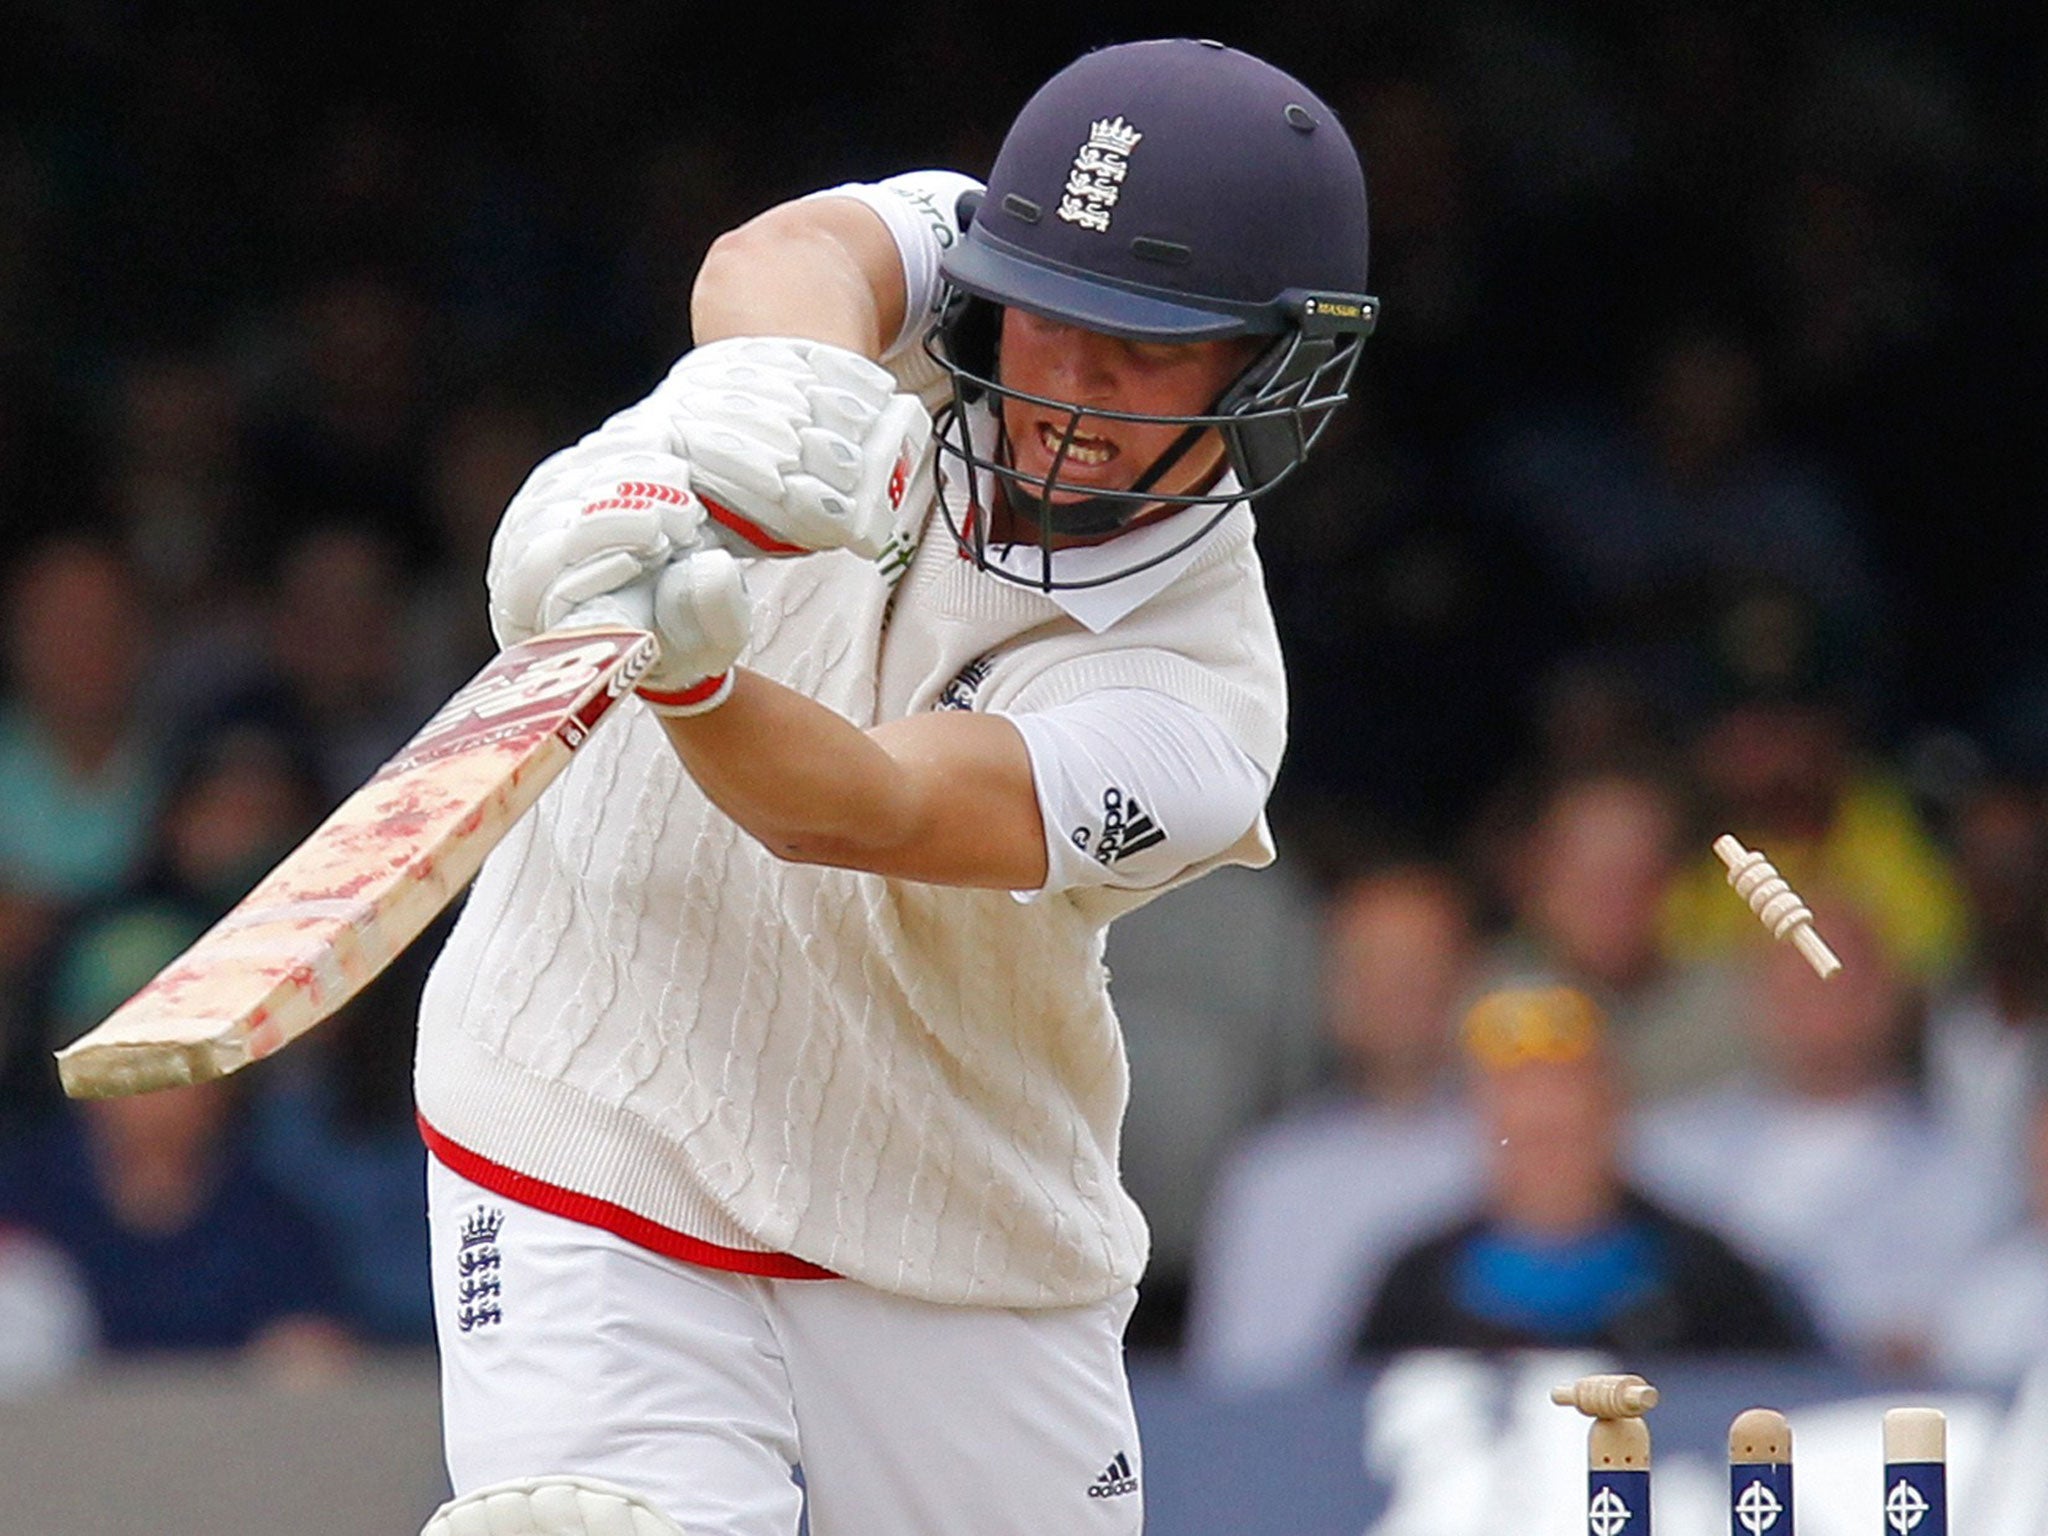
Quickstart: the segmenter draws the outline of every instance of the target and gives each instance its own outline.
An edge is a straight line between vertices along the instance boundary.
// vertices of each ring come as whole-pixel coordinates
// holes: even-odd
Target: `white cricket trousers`
[[[1142,1530],[1141,1459],[1121,1346],[1135,1292],[1085,1307],[1016,1311],[942,1306],[883,1293],[847,1280],[768,1280],[674,1261],[599,1229],[518,1204],[472,1183],[429,1158],[433,1283],[448,1471],[456,1494],[511,1478],[569,1472],[604,1479],[640,1494],[692,1536],[794,1536],[807,1498],[810,1536],[1127,1536]]]

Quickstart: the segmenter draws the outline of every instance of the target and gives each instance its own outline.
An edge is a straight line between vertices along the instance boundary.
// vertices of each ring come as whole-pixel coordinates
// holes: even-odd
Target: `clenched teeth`
[[[1083,466],[1096,466],[1109,462],[1117,453],[1116,445],[1106,440],[1077,434],[1065,448],[1066,461]],[[1061,455],[1064,435],[1047,424],[1040,423],[1038,428],[1041,444],[1047,454],[1056,457]]]

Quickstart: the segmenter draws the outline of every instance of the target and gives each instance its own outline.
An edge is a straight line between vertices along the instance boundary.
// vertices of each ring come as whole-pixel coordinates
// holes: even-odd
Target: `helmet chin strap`
[[[1089,537],[1119,532],[1146,510],[1146,503],[1121,497],[1088,496],[1068,501],[1055,501],[1048,492],[1058,481],[1058,473],[1067,456],[1078,420],[1078,414],[1043,480],[1032,480],[1017,470],[1006,425],[1001,430],[996,453],[1008,472],[999,476],[1006,504],[1012,515],[1044,536]],[[1128,490],[1134,495],[1149,491],[1186,455],[1207,429],[1205,425],[1190,425],[1178,435]]]

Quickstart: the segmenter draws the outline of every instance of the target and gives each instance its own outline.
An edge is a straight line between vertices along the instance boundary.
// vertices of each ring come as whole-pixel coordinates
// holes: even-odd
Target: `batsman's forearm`
[[[901,320],[902,298],[885,290],[892,279],[899,289],[902,281],[893,265],[877,277],[878,256],[872,248],[880,220],[857,203],[827,199],[775,208],[713,242],[697,274],[691,297],[691,329],[696,344],[737,336],[780,335],[827,342],[876,359]],[[892,243],[887,256],[896,262]]]
[[[862,851],[884,853],[903,837],[911,819],[907,786],[897,761],[863,731],[831,709],[743,667],[736,670],[733,693],[723,705],[697,716],[662,718],[673,747],[706,796],[751,835],[780,857],[807,862],[866,865]]]

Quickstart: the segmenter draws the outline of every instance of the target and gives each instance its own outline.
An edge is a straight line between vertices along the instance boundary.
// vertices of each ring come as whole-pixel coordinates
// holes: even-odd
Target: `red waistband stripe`
[[[617,1204],[554,1185],[489,1160],[449,1139],[420,1116],[416,1118],[420,1134],[429,1152],[456,1174],[510,1201],[606,1231],[660,1255],[703,1267],[770,1278],[812,1280],[842,1278],[834,1272],[787,1254],[744,1250],[715,1245],[650,1220]]]

